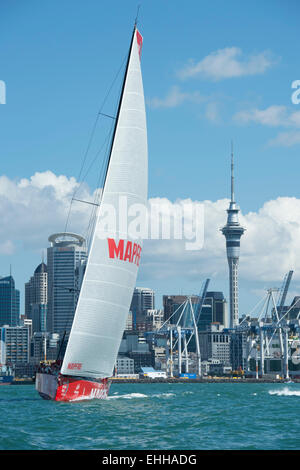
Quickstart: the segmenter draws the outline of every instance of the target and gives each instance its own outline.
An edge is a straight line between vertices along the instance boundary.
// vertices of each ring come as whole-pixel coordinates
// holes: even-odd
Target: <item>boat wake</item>
[[[138,393],[128,393],[130,394],[118,395],[109,396],[108,395],[107,400],[122,399],[127,399],[144,398],[148,398],[149,396],[144,394]]]
[[[107,400],[122,399],[130,399],[149,398],[167,398],[171,397],[175,395],[174,393],[162,393],[150,395],[143,394],[141,393],[131,393],[122,395],[118,395],[117,392],[115,395],[109,396],[108,395]]]
[[[270,395],[283,396],[299,396],[300,398],[300,390],[291,390],[287,387],[285,387],[281,390],[270,390],[269,393]]]

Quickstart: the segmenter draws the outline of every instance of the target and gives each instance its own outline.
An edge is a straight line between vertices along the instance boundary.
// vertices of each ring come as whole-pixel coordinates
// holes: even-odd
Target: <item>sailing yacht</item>
[[[108,204],[113,205],[119,221],[119,197],[126,197],[128,204],[147,204],[148,166],[147,135],[144,96],[140,62],[143,39],[135,24],[131,40],[110,150],[101,201],[97,209],[96,220],[90,246],[87,263],[80,291],[71,331],[63,361],[42,364],[36,375],[36,389],[43,398],[58,401],[74,401],[88,399],[102,399],[107,397],[110,385],[109,379],[112,375],[129,310],[138,271],[142,245],[142,239],[132,239],[118,227],[112,236],[105,233],[101,221],[105,211],[104,207]]]

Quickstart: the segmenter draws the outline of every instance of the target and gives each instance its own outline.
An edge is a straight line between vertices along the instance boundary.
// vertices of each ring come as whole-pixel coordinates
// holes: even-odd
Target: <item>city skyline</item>
[[[297,15],[281,2],[247,4],[247,23],[244,22],[245,7],[233,1],[230,8],[217,1],[205,6],[192,1],[188,9],[179,2],[141,2],[139,26],[144,37],[142,61],[149,133],[149,200],[203,202],[205,209],[205,230],[204,247],[197,253],[187,253],[179,241],[145,241],[138,284],[153,288],[160,299],[166,293],[198,294],[204,278],[211,277],[215,291],[222,291],[229,298],[224,240],[219,230],[225,223],[228,204],[228,162],[231,138],[235,145],[239,202],[243,210],[239,220],[246,229],[240,261],[240,314],[247,313],[270,286],[281,286],[284,275],[292,268],[295,272],[290,297],[298,292],[300,276],[299,214],[300,203],[297,185],[299,138],[299,105],[292,103],[292,83],[298,78],[297,35]],[[6,105],[0,105],[1,127],[4,131],[1,144],[2,168],[0,182],[0,210],[3,222],[0,240],[1,275],[7,274],[11,263],[17,286],[23,286],[28,280],[46,248],[49,234],[63,230],[71,196],[74,190],[93,121],[100,104],[122,61],[136,12],[136,3],[114,2],[103,9],[98,2],[91,2],[90,10],[67,2],[62,6],[53,1],[50,7],[37,5],[24,7],[7,4],[3,11],[1,45],[2,66],[0,79],[6,83]],[[74,232],[85,235],[75,220],[84,220],[86,209],[77,204],[73,221]],[[81,189],[83,195],[91,199],[96,186],[94,175],[89,175],[87,182]],[[280,42],[279,29],[287,40]],[[109,114],[113,108],[110,104],[104,111]]]

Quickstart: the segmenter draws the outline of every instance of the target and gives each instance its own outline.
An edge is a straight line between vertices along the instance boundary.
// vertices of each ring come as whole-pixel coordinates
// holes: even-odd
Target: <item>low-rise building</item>
[[[123,375],[134,374],[134,360],[128,357],[124,356],[118,356],[117,360],[116,361],[116,375]]]

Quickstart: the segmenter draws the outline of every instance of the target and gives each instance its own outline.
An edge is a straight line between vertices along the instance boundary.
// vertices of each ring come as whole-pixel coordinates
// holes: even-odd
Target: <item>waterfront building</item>
[[[126,321],[125,330],[125,331],[129,331],[133,330],[133,316],[131,311],[129,311],[128,316]]]
[[[162,309],[148,309],[149,310],[146,310],[145,327],[146,332],[147,331],[158,330],[163,325],[164,321],[164,313]]]
[[[142,367],[141,369],[140,376],[143,378],[157,379],[161,378],[163,379],[167,377],[166,373],[165,371],[157,370],[152,367]]]
[[[283,306],[277,307],[278,314],[280,319],[283,316],[285,316],[285,320],[294,320],[300,317],[300,296],[295,296],[290,306]],[[275,320],[276,318],[274,308],[272,310],[272,316]]]
[[[225,330],[224,332],[224,326],[219,323],[213,323],[207,327],[207,331],[199,333],[199,339],[201,355],[201,360],[206,361],[217,360],[221,364],[229,365],[231,360],[230,349],[230,343],[231,339],[229,333]]]
[[[135,331],[128,331],[124,333],[120,346],[118,355],[120,357],[125,356],[129,358],[134,360],[134,373],[139,373],[142,366],[150,366],[154,367],[155,363],[155,355],[153,349],[150,349],[149,345],[146,340],[143,334]]]
[[[119,356],[117,357],[116,366],[116,375],[120,375],[122,374],[126,375],[130,374],[134,374],[134,360],[131,358],[124,356]]]
[[[227,213],[228,214],[227,223],[221,230],[226,239],[226,247],[229,270],[229,283],[230,305],[230,327],[233,328],[239,324],[238,292],[238,268],[240,249],[240,239],[245,230],[239,223],[238,216],[239,208],[235,201],[234,186],[234,171],[233,150],[231,156],[231,199]]]
[[[7,325],[12,326],[10,327],[18,326],[20,322],[20,294],[19,290],[15,288],[15,282],[12,276],[0,277],[0,326]]]
[[[6,325],[0,328],[0,354],[1,358],[0,362],[5,364],[28,363],[30,350],[29,344],[30,340],[29,332],[29,328],[24,326],[10,326]]]
[[[30,319],[24,318],[24,319],[21,326],[25,326],[29,328],[29,335],[31,339],[33,332],[32,320]]]
[[[223,327],[228,327],[228,319],[227,302],[222,292],[211,291],[206,293],[205,299],[202,307],[201,314],[199,319],[198,324],[199,331],[206,331],[209,326],[213,323],[217,322],[225,326]]]
[[[48,302],[47,331],[58,333],[62,336],[66,332],[67,336],[71,329],[84,271],[84,268],[87,257],[87,253],[85,239],[79,235],[71,233],[57,233],[49,237],[49,241],[51,245],[47,250],[48,289]]]
[[[47,360],[56,360],[57,358],[59,346],[60,345],[59,340],[59,334],[54,333],[42,332],[35,332],[31,338],[30,351],[30,362],[38,365],[40,361]]]
[[[231,332],[230,339],[231,337],[230,346],[230,359],[233,371],[238,371],[242,370],[246,372],[248,368],[249,344],[247,331],[237,329]]]
[[[47,304],[47,268],[46,264],[42,261],[36,268],[33,275],[30,279],[25,285],[25,314],[26,318],[30,318],[30,312],[32,304]]]
[[[147,311],[155,309],[155,294],[153,290],[148,288],[136,287],[134,291],[130,308],[132,315],[133,328],[141,331],[145,331],[145,327],[146,321]]]
[[[184,307],[184,301],[185,303],[189,296],[185,295],[164,295],[163,298],[164,322],[170,320],[170,324],[177,324]],[[193,306],[194,311],[199,301],[199,296],[191,296],[191,302]],[[189,316],[190,319],[190,315]]]
[[[25,317],[32,320],[32,332],[46,331],[47,325],[47,291],[48,282],[47,266],[43,261],[35,270],[33,275],[30,279],[25,285]]]

